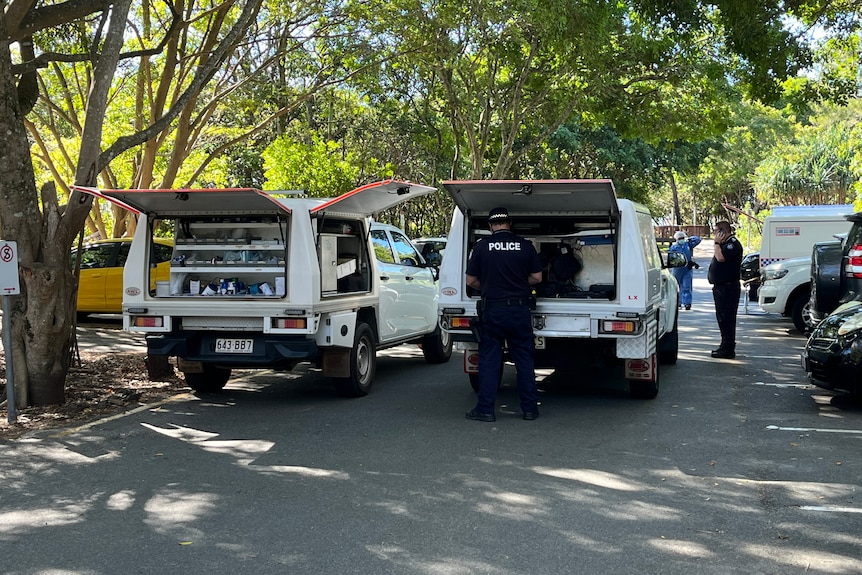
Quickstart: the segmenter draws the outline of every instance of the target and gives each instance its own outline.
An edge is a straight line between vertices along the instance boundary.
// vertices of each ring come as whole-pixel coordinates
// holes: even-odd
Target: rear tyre
[[[211,364],[203,364],[203,371],[199,373],[184,372],[185,379],[188,386],[198,393],[216,393],[221,391],[225,386],[231,375],[231,369],[218,367]]]
[[[811,310],[811,299],[809,291],[798,295],[794,301],[791,310],[791,317],[795,327],[801,333],[805,333],[814,327],[814,321]]]
[[[432,364],[439,364],[448,362],[451,356],[453,344],[450,334],[438,325],[434,332],[426,336],[422,339],[421,346],[426,362]]]
[[[631,397],[637,399],[653,399],[658,396],[659,388],[660,362],[656,362],[655,369],[655,381],[633,380],[629,380],[629,389]]]
[[[350,375],[345,378],[338,378],[335,382],[337,392],[344,397],[361,397],[367,395],[370,390],[376,367],[376,348],[372,329],[365,323],[359,323],[356,329],[354,346],[350,353]]]
[[[659,362],[664,364],[675,365],[678,360],[679,341],[678,332],[678,310],[675,317],[672,330],[664,335],[659,341],[657,350]]]

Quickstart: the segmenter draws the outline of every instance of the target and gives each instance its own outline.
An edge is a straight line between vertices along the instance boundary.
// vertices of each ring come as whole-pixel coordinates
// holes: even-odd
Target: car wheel
[[[370,327],[364,323],[359,323],[356,329],[354,346],[350,353],[350,375],[345,378],[337,378],[336,387],[339,394],[346,397],[361,397],[367,395],[370,390],[376,366],[376,348],[373,333]]]
[[[811,310],[810,292],[804,292],[795,299],[791,311],[791,318],[797,330],[804,334],[815,326]]]
[[[195,391],[201,393],[215,393],[221,391],[225,386],[229,379],[231,374],[231,370],[227,368],[223,368],[210,364],[203,364],[203,371],[199,373],[183,372],[187,385]]]
[[[426,363],[435,364],[446,363],[450,359],[453,345],[451,336],[448,331],[444,330],[438,325],[434,332],[426,336],[422,339],[421,346]]]
[[[660,339],[658,345],[658,358],[660,363],[675,365],[678,360],[679,339],[678,334],[678,312],[676,310],[673,328]]]

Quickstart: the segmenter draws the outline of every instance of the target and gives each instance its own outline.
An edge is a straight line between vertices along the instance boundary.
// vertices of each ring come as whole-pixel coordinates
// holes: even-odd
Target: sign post
[[[9,423],[17,423],[17,413],[14,390],[14,383],[11,335],[11,318],[7,315],[11,307],[10,296],[20,294],[17,243],[13,241],[6,241],[0,240],[0,296],[2,296],[2,307],[5,311],[3,321],[3,342],[6,364],[7,415]]]

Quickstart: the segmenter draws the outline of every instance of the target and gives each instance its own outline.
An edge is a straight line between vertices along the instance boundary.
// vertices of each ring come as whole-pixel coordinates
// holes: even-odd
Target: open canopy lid
[[[371,216],[408,200],[423,196],[436,190],[436,188],[408,182],[392,180],[386,180],[365,185],[334,198],[328,200],[312,209],[312,213],[329,213]]]
[[[485,215],[495,207],[506,207],[510,216],[529,215],[544,215],[565,214],[617,216],[618,208],[615,192],[612,182],[606,179],[594,180],[475,180],[445,181],[443,186],[460,210],[466,214]]]
[[[437,188],[401,181],[387,180],[365,185],[332,199],[315,199],[311,202],[296,200],[297,191],[274,191],[268,192],[247,188],[232,188],[131,190],[105,189],[77,186],[75,189],[107,200],[133,211],[159,217],[171,217],[193,215],[230,215],[290,213],[292,209],[303,209],[308,206],[311,213],[334,213],[355,216],[370,216],[408,200],[433,192]]]
[[[154,216],[169,217],[192,215],[259,214],[291,213],[289,209],[270,193],[248,188],[206,189],[172,189],[138,190],[100,189],[76,186],[77,190],[105,199],[133,211]]]

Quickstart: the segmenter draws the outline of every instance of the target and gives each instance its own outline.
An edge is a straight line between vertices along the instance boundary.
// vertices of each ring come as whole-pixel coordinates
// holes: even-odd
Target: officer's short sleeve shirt
[[[740,280],[740,267],[743,255],[743,249],[742,244],[734,237],[732,236],[721,244],[720,248],[726,261],[722,262],[713,257],[708,272],[708,279],[711,284],[723,284],[737,282]]]
[[[530,287],[527,278],[533,273],[540,272],[542,268],[538,255],[531,242],[514,234],[508,230],[498,230],[489,237],[479,240],[474,246],[467,268],[466,273],[478,277],[480,281],[482,296],[490,299],[523,298],[530,296]]]

